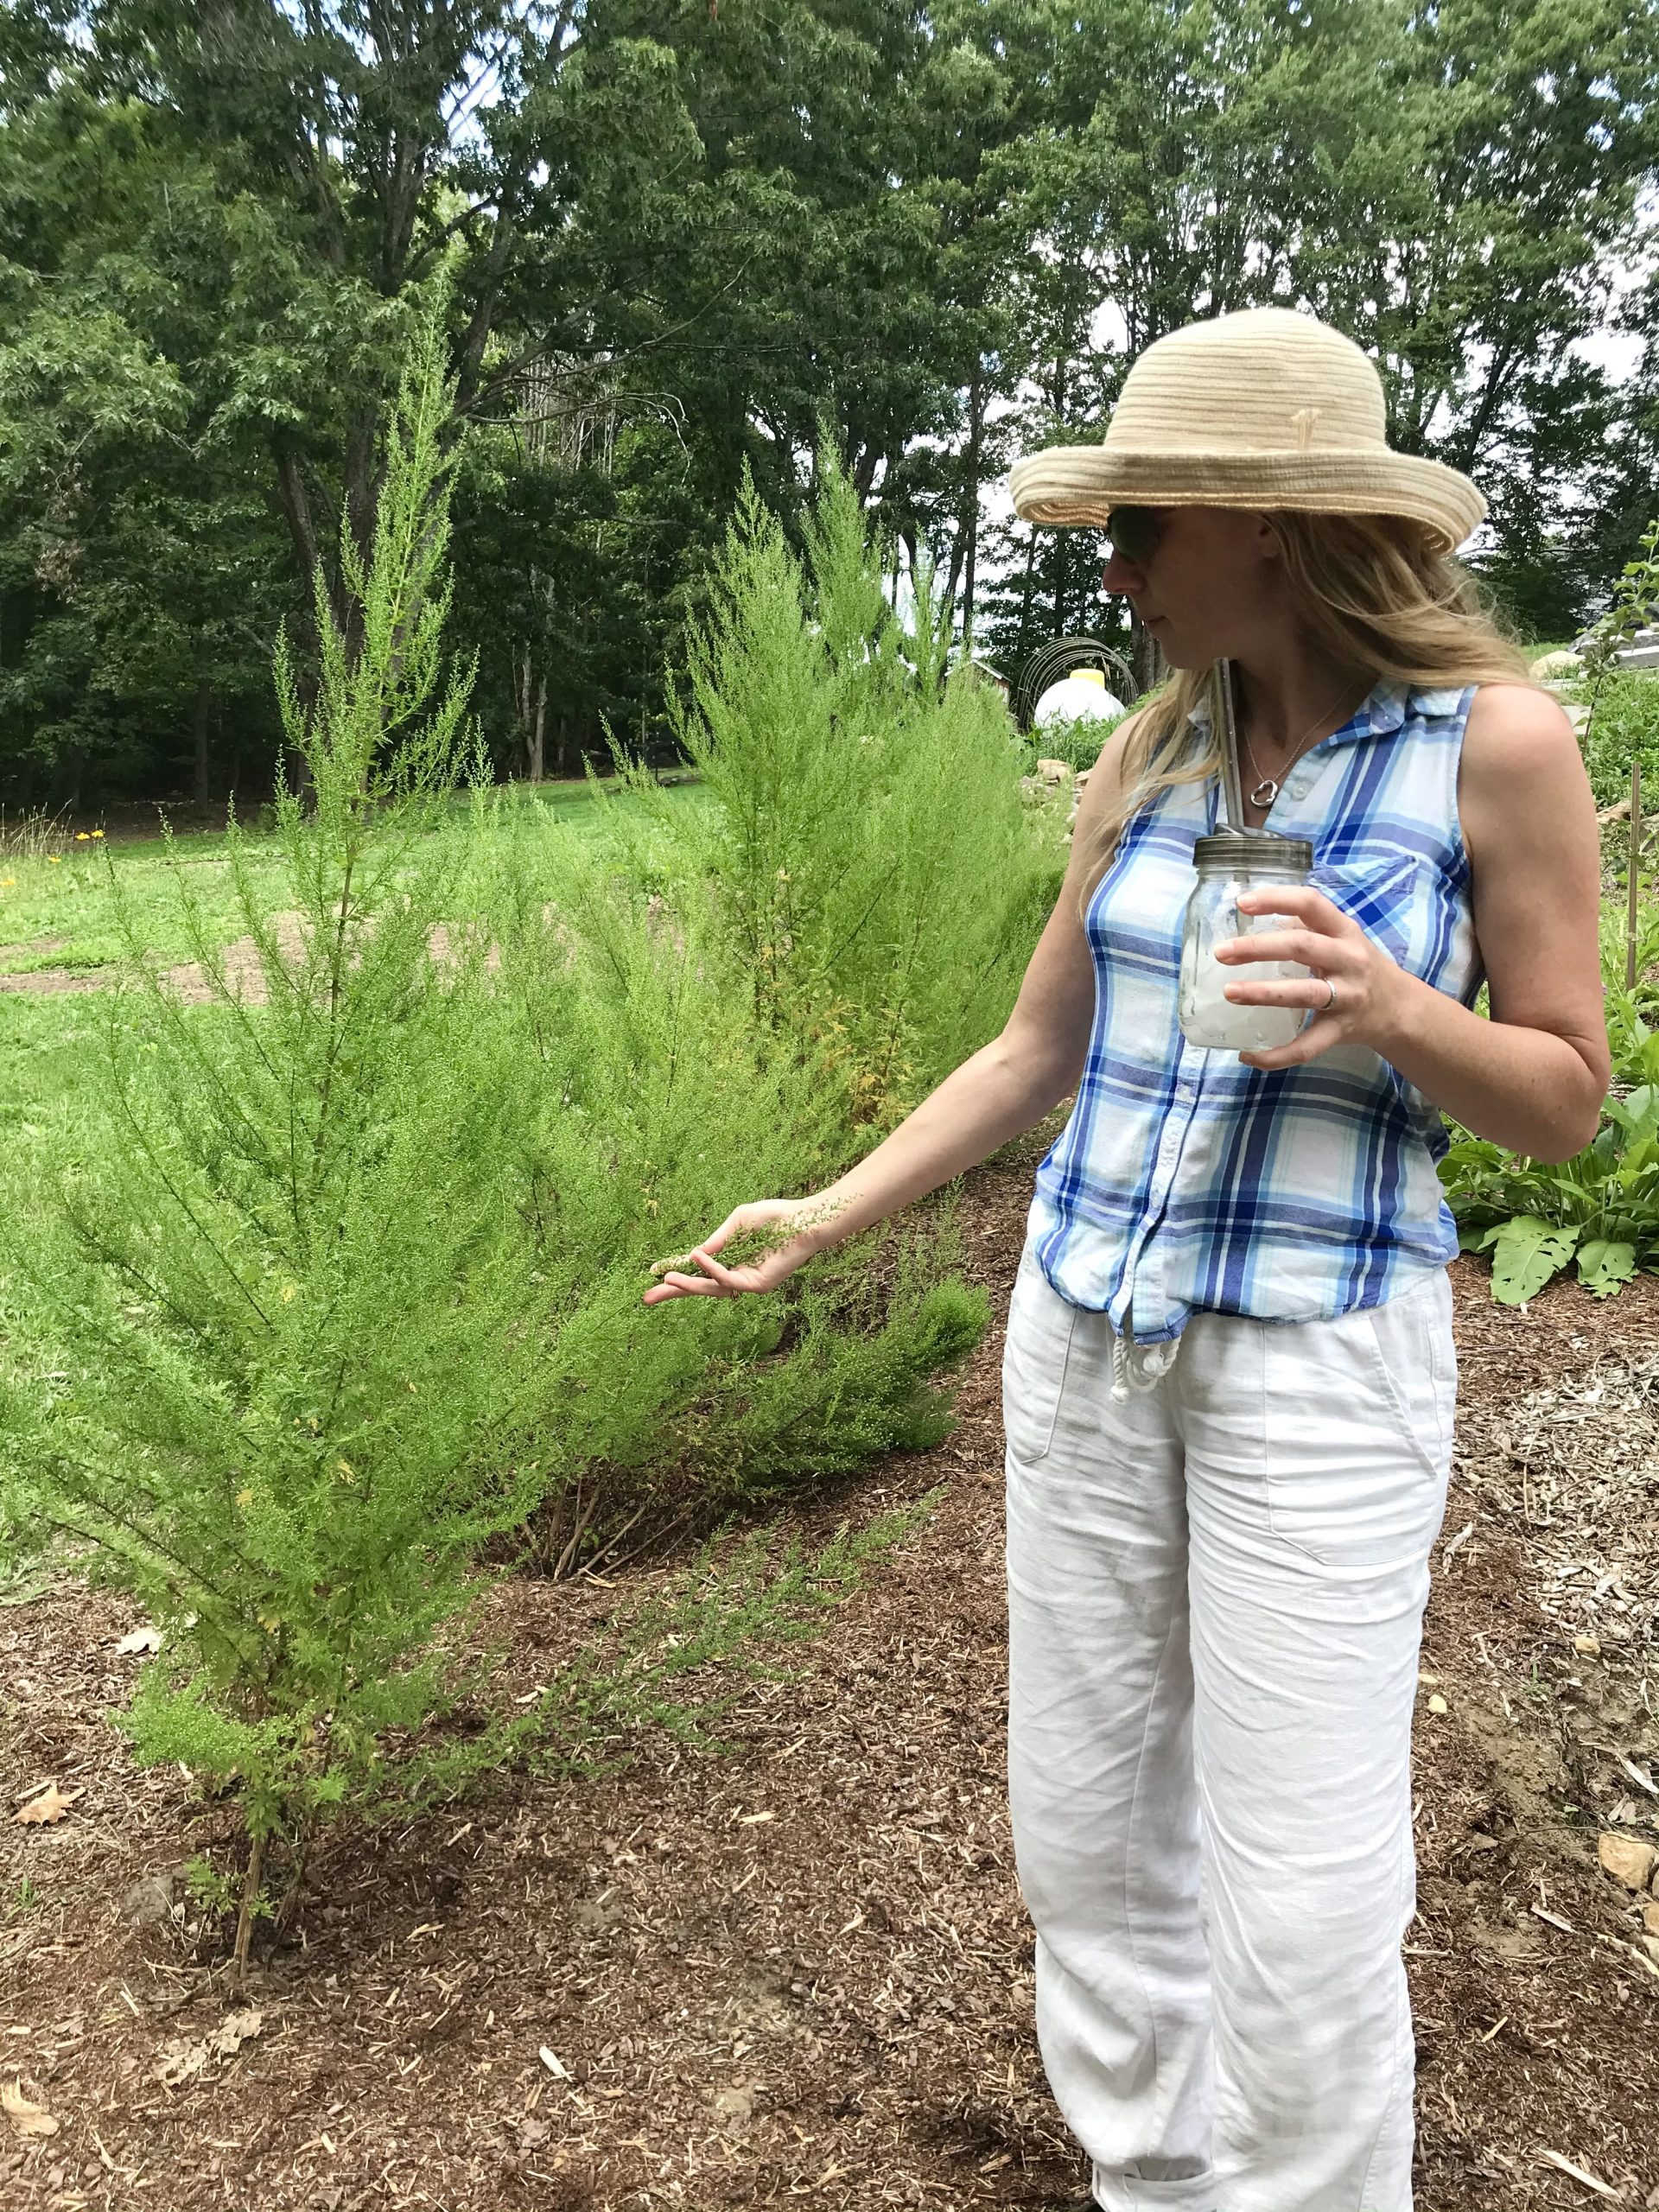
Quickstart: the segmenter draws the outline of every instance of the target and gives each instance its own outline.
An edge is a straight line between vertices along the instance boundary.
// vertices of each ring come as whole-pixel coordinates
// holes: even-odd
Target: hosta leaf
[[[1492,1295],[1496,1301],[1513,1305],[1523,1303],[1537,1294],[1571,1259],[1581,1232],[1578,1227],[1553,1224],[1530,1215],[1521,1215],[1490,1230],[1481,1243],[1493,1252]]]
[[[1611,1096],[1605,1101],[1605,1112],[1631,1140],[1651,1140],[1659,1130],[1659,1085],[1645,1083],[1621,1099]]]
[[[1597,1238],[1586,1243],[1579,1250],[1577,1269],[1579,1279],[1598,1298],[1613,1295],[1637,1273],[1636,1247],[1629,1242]]]

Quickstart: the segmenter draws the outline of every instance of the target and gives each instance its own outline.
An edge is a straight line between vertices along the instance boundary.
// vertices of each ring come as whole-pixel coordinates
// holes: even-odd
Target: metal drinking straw
[[[1244,835],[1249,828],[1245,817],[1238,758],[1238,744],[1230,661],[1223,658],[1213,664],[1212,677],[1214,725],[1220,754],[1225,830]]]

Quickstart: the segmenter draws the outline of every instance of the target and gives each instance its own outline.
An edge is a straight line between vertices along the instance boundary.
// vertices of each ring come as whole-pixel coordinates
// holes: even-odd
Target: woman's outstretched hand
[[[775,1288],[823,1246],[824,1240],[808,1232],[823,1225],[827,1215],[822,1201],[811,1198],[798,1200],[766,1199],[738,1206],[705,1241],[690,1252],[656,1263],[652,1271],[662,1279],[643,1294],[647,1306],[687,1296],[734,1297],[745,1293],[761,1293]],[[739,1246],[731,1265],[723,1265],[716,1256],[736,1239]],[[791,1233],[791,1222],[798,1223],[798,1233]]]

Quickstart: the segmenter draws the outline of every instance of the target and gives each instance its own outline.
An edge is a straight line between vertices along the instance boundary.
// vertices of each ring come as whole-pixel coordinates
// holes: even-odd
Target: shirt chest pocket
[[[1431,869],[1415,857],[1395,855],[1384,859],[1317,864],[1310,873],[1309,880],[1402,969],[1421,977],[1426,975],[1438,933],[1435,925],[1438,887]]]

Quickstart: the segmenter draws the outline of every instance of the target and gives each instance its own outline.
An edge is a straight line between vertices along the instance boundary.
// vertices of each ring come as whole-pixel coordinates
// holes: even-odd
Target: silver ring
[[[1326,1007],[1323,1011],[1328,1013],[1335,1009],[1338,1002],[1338,989],[1334,980],[1327,976],[1321,979],[1325,982],[1329,995]]]

